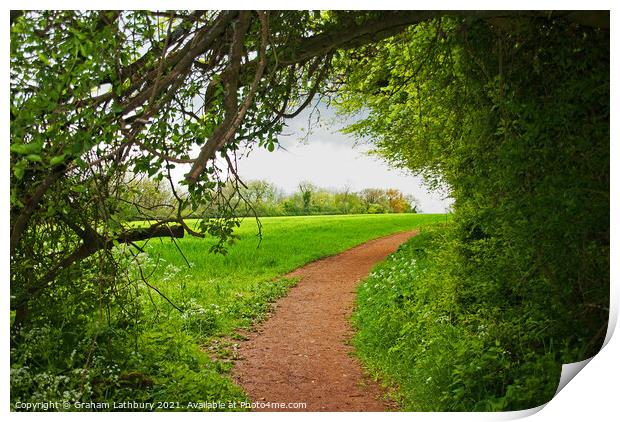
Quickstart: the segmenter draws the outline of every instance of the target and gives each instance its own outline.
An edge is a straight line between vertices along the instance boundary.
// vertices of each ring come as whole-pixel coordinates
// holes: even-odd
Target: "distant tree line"
[[[405,194],[396,188],[368,188],[355,192],[348,186],[336,190],[319,187],[309,182],[301,182],[295,192],[287,193],[277,185],[264,180],[251,180],[237,187],[230,184],[223,184],[218,195],[207,205],[196,210],[194,217],[215,216],[225,201],[231,208],[231,213],[237,216],[276,216],[299,215],[345,214],[419,213],[419,205],[415,197]],[[147,178],[128,180],[124,199],[126,220],[158,219],[173,218],[175,211],[175,195],[170,189],[168,184]]]

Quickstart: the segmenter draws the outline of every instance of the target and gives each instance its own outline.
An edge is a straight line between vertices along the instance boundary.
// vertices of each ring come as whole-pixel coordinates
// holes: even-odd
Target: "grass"
[[[374,238],[401,231],[410,230],[420,226],[445,219],[443,215],[388,214],[384,215],[316,216],[262,218],[262,240],[258,238],[256,222],[252,219],[244,219],[237,233],[241,239],[228,249],[226,256],[207,253],[212,240],[187,237],[177,243],[192,268],[187,267],[185,260],[171,241],[166,239],[148,244],[145,249],[153,263],[158,261],[152,281],[172,302],[183,308],[195,303],[203,307],[218,309],[212,333],[225,334],[238,327],[246,327],[253,318],[261,314],[270,291],[275,289],[275,279],[309,262],[337,253]],[[238,301],[247,302],[246,306],[259,308],[226,312],[226,307],[237,308]]]
[[[428,336],[411,335],[412,328],[429,323],[434,326],[433,321],[441,311],[435,312],[430,308],[439,307],[440,298],[446,294],[446,285],[429,283],[424,275],[429,269],[428,249],[432,248],[432,233],[422,232],[404,244],[383,262],[376,265],[370,275],[358,287],[357,300],[352,319],[356,332],[354,343],[357,355],[374,378],[379,379],[389,388],[390,394],[405,411],[435,411],[439,409],[433,407],[440,392],[435,386],[435,379],[444,377],[442,365],[436,354],[429,353],[429,345],[434,345],[436,339],[429,340]],[[438,348],[454,351],[444,342]],[[429,363],[427,356],[432,358]]]
[[[236,233],[241,237],[228,251],[227,256],[215,255],[208,252],[213,240],[187,237],[177,242],[184,258],[171,240],[152,241],[144,246],[145,252],[141,258],[144,271],[152,274],[149,280],[166,298],[145,287],[140,293],[144,300],[144,322],[152,327],[141,336],[142,344],[162,359],[168,359],[165,369],[158,363],[147,369],[140,369],[158,374],[150,397],[165,400],[175,400],[179,397],[228,401],[244,399],[243,393],[225,377],[232,366],[233,350],[232,344],[239,339],[236,329],[250,327],[266,315],[273,301],[284,294],[297,280],[283,280],[282,276],[306,263],[343,251],[371,239],[445,220],[445,215],[389,214],[383,215],[315,216],[262,218],[262,240],[258,241],[256,220],[245,219]],[[193,386],[194,391],[186,394],[178,384],[195,383],[198,378],[202,384],[200,388]],[[178,367],[183,367],[184,380],[169,380],[178,376]],[[199,346],[210,355],[210,359],[205,359],[205,354],[197,351]],[[188,354],[195,354],[191,361],[183,363]],[[179,349],[184,350],[185,357],[177,353]],[[168,300],[182,311],[175,309]]]

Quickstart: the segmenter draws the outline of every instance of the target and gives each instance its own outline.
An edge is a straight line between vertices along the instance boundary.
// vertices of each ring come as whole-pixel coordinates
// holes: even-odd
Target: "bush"
[[[516,306],[489,283],[486,287],[469,281],[468,267],[460,266],[455,226],[427,230],[405,244],[383,264],[378,265],[359,288],[357,305],[353,320],[358,331],[354,341],[358,354],[371,371],[388,383],[398,387],[395,397],[407,411],[488,411],[515,410],[539,406],[552,398],[558,384],[562,359],[570,350],[568,339],[557,335],[543,336],[545,326],[553,323],[545,314],[544,304],[523,304]]]
[[[364,324],[379,324],[373,332],[395,348],[389,354],[377,343],[368,353],[368,359],[381,352],[377,365],[412,387],[403,387],[411,406],[443,410],[516,409],[541,404],[552,396],[561,364],[585,359],[597,353],[604,339],[609,315],[609,165],[609,31],[578,25],[563,19],[523,20],[512,26],[481,19],[464,20],[444,18],[417,26],[400,37],[385,41],[366,55],[343,57],[340,65],[346,78],[341,108],[348,113],[363,110],[366,117],[346,129],[361,137],[374,139],[378,153],[393,163],[425,177],[434,186],[448,185],[454,201],[453,226],[441,236],[443,244],[434,244],[431,255],[406,255],[417,260],[412,277],[406,264],[392,268],[400,274],[385,274],[391,285],[374,275],[375,285],[403,292],[401,298],[383,298],[369,286],[359,294],[373,304],[360,304],[360,317]],[[388,310],[369,311],[380,301]],[[412,64],[418,64],[418,70],[411,75]]]

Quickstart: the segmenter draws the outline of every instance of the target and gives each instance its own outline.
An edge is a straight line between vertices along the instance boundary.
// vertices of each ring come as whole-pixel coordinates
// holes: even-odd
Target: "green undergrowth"
[[[354,342],[358,354],[370,373],[392,387],[394,397],[406,411],[495,411],[531,408],[549,401],[556,391],[563,362],[574,361],[582,352],[571,346],[570,338],[561,335],[564,322],[553,320],[545,302],[536,297],[515,301],[509,292],[491,278],[485,283],[479,270],[472,270],[458,254],[459,241],[455,240],[456,228],[451,224],[427,229],[404,244],[384,262],[376,266],[370,276],[360,285],[353,323],[357,330]],[[498,278],[498,274],[488,272],[485,276]]]
[[[445,215],[371,215],[262,218],[262,240],[258,238],[255,220],[246,219],[236,233],[240,237],[224,256],[208,253],[215,240],[186,237],[174,243],[169,239],[153,240],[141,246],[144,251],[135,258],[140,265],[130,264],[127,279],[140,280],[140,268],[147,281],[117,285],[118,302],[103,308],[97,305],[97,292],[79,292],[82,296],[92,294],[92,299],[83,305],[71,300],[73,291],[64,291],[42,316],[36,327],[19,333],[19,347],[12,349],[11,376],[11,408],[16,410],[19,402],[103,402],[111,404],[126,401],[150,403],[169,402],[173,404],[164,410],[201,410],[187,407],[187,403],[236,403],[248,399],[242,390],[228,376],[234,362],[231,346],[244,339],[239,329],[250,329],[267,315],[272,303],[284,294],[297,280],[282,277],[287,273],[308,262],[337,253],[371,239],[446,219]]]

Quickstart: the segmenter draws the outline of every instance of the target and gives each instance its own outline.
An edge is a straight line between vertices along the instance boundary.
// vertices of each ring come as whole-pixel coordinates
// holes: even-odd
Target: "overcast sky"
[[[452,203],[452,198],[446,198],[447,192],[429,191],[420,178],[391,167],[378,157],[367,154],[373,147],[368,143],[357,143],[353,137],[344,134],[339,131],[347,122],[337,121],[333,111],[322,105],[312,113],[308,109],[295,118],[286,120],[287,126],[278,138],[280,147],[271,152],[264,148],[255,147],[247,156],[238,157],[238,173],[242,180],[265,180],[276,185],[289,194],[296,191],[300,182],[310,182],[318,187],[339,190],[349,186],[349,191],[358,191],[368,188],[395,188],[406,194],[413,195],[417,200],[419,212],[428,213],[445,213]],[[181,180],[190,167],[189,165],[178,165],[172,176],[177,180]],[[225,160],[218,160],[220,169],[226,169]],[[197,156],[200,148],[195,148],[192,152],[192,156]]]
[[[338,131],[344,123],[335,121],[334,113],[323,106],[309,119],[310,111],[305,112],[293,119],[287,120],[287,127],[279,138],[281,148],[271,152],[263,148],[256,148],[246,157],[241,158],[238,163],[238,173],[243,180],[260,179],[274,183],[289,193],[296,191],[299,182],[308,181],[319,187],[339,189],[349,186],[353,192],[368,188],[395,188],[406,194],[412,194],[417,200],[423,213],[444,213],[453,201],[445,198],[446,193],[428,191],[421,179],[391,167],[381,159],[367,154],[371,147],[367,144],[357,144],[352,137]],[[312,124],[310,134],[308,135],[309,120]]]

